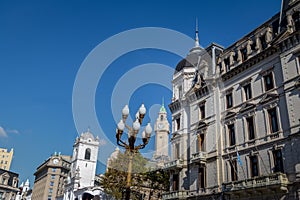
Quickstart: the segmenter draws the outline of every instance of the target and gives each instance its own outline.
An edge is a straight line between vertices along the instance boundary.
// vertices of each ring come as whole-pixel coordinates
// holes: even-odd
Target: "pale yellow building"
[[[1,148],[0,149],[0,169],[8,170],[9,172],[11,163],[13,156],[13,147],[8,153],[7,149]]]

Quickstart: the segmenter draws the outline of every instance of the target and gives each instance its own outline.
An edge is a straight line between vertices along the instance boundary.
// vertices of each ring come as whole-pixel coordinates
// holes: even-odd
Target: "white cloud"
[[[19,131],[15,129],[7,129],[6,132],[8,133],[19,134]]]
[[[7,137],[7,133],[4,129],[4,127],[3,129],[0,125],[0,137]]]

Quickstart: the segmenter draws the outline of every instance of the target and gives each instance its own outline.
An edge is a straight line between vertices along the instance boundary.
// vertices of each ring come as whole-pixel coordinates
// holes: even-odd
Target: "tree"
[[[129,156],[128,152],[122,153],[120,152],[117,157],[117,158],[112,161],[107,171],[102,178],[100,185],[104,188],[104,192],[112,196],[116,199],[122,199],[122,193],[125,191],[128,167],[129,160]],[[135,153],[133,157],[131,183],[132,188],[136,188],[134,189],[138,191],[142,185],[144,179],[143,177],[147,170],[146,166],[147,162],[147,160],[139,153]],[[136,199],[133,196],[132,199]],[[137,193],[135,192],[133,191],[133,193]]]
[[[161,192],[169,190],[169,175],[161,169],[150,170],[146,167],[149,161],[145,158],[138,152],[134,154],[133,159],[131,185],[131,199],[141,199],[143,195],[148,194],[150,200],[152,195],[156,199],[161,198]],[[112,160],[109,167],[107,171],[102,178],[100,184],[104,188],[104,192],[118,200],[122,198],[122,193],[125,191],[126,183],[129,158],[129,154],[120,152],[116,159]]]

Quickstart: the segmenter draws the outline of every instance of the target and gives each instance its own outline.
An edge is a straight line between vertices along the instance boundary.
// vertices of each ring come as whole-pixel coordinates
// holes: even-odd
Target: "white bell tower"
[[[92,133],[88,130],[87,132],[81,134],[79,138],[77,137],[75,142],[73,146],[73,152],[71,168],[71,178],[75,178],[75,177],[79,179],[79,184],[78,188],[82,188],[87,187],[94,186],[95,175],[96,171],[96,167],[98,155],[99,141],[98,137],[95,138]]]

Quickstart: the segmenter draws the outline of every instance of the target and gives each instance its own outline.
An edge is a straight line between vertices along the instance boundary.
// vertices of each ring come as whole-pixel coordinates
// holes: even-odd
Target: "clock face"
[[[59,159],[55,158],[54,160],[53,158],[53,164],[58,164],[59,163]]]
[[[164,127],[164,123],[158,123],[158,129],[163,129]]]

